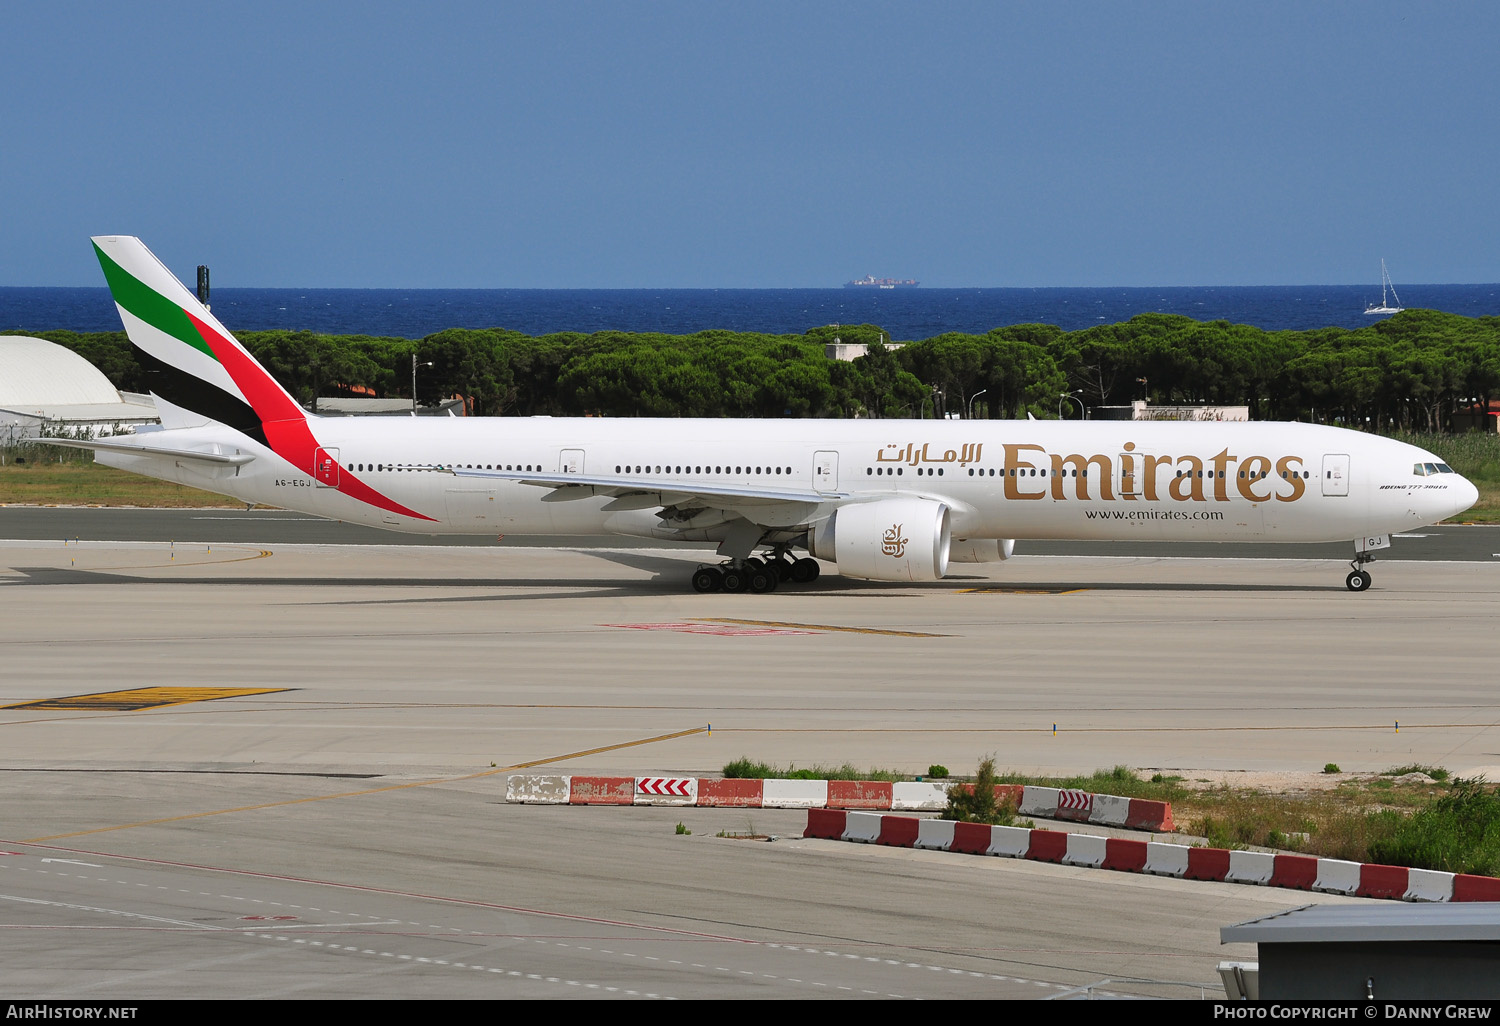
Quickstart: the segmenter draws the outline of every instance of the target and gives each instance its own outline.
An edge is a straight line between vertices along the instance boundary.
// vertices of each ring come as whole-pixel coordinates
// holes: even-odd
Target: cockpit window
[[[1451,467],[1444,463],[1437,463],[1437,468],[1439,473],[1455,473]]]
[[[1451,467],[1445,463],[1419,463],[1414,465],[1414,475],[1423,477],[1441,474],[1447,474],[1456,473]]]

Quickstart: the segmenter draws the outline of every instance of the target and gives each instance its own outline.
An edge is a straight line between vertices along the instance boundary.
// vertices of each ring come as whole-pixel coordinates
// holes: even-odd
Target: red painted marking
[[[1106,854],[1101,868],[1139,873],[1143,871],[1147,860],[1147,842],[1122,838],[1106,838]]]
[[[807,826],[804,832],[804,838],[819,838],[841,840],[845,831],[847,820],[847,814],[844,810],[809,809]]]
[[[1029,860],[1055,862],[1061,862],[1066,854],[1068,833],[1064,832],[1033,829],[1030,833],[1030,846],[1025,857]]]
[[[1270,886],[1294,889],[1311,890],[1317,878],[1318,868],[1318,858],[1311,856],[1276,854],[1274,857],[1273,872],[1269,882]]]
[[[801,635],[817,633],[812,631],[780,628],[714,624],[686,623],[664,622],[666,623],[623,623],[603,624],[599,626],[648,631],[659,630],[695,634],[726,636]]]
[[[240,917],[243,921],[291,921],[296,920],[300,917],[289,915],[279,915],[273,916],[257,915]]]
[[[1409,868],[1374,864],[1362,864],[1360,871],[1360,882],[1355,892],[1359,896],[1400,900],[1405,895],[1409,884]]]
[[[279,385],[254,363],[247,353],[188,311],[183,310],[260,418],[268,442],[273,450],[289,463],[305,472],[312,472],[319,447],[303,411]],[[345,470],[336,490],[361,502],[417,519],[437,522],[432,518],[409,509],[381,494]]]
[[[827,807],[834,808],[869,810],[890,810],[893,802],[893,785],[888,782],[829,780],[828,785]]]
[[[759,779],[707,779],[699,778],[696,805],[701,806],[726,807],[749,807],[758,808],[762,806],[763,782]]]
[[[1227,849],[1201,848],[1190,848],[1188,854],[1188,866],[1183,878],[1223,882],[1229,869],[1230,853]]]
[[[910,848],[915,846],[920,820],[912,816],[881,816],[881,827],[876,843],[882,845],[905,847]]]
[[[689,792],[689,785],[693,778],[641,778],[638,785],[641,793],[652,795],[675,797],[687,797]]]
[[[635,781],[633,777],[581,776],[573,775],[571,781],[569,804],[598,805],[633,805]]]
[[[1173,821],[1170,803],[1135,799],[1130,799],[1125,826],[1132,829],[1141,829],[1159,832],[1172,832],[1176,829]]]
[[[988,852],[992,839],[992,831],[990,826],[986,824],[959,822],[955,823],[953,840],[949,847],[949,851],[973,854],[984,854]]]
[[[1091,793],[1070,789],[1059,791],[1057,808],[1054,817],[1061,820],[1078,821],[1087,821],[1091,812],[1093,797]]]
[[[1500,879],[1489,877],[1466,874],[1456,874],[1454,880],[1453,901],[1500,901]]]

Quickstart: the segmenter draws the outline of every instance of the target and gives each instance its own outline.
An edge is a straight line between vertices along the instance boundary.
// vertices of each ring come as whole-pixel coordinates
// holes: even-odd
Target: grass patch
[[[1376,862],[1457,873],[1468,873],[1491,876],[1500,874],[1500,796],[1482,780],[1454,779],[1449,792],[1408,817],[1401,817],[1388,835],[1370,845],[1370,858]]]
[[[860,780],[891,782],[911,780],[913,775],[887,769],[860,770],[848,762],[838,766],[813,765],[805,768],[798,768],[791,764],[784,768],[742,757],[725,764],[722,771],[724,778],[753,779]]]
[[[223,507],[237,504],[239,500],[93,463],[91,454],[84,452],[63,452],[36,445],[6,449],[0,469],[0,502],[15,504],[130,506],[177,508]],[[16,463],[18,455],[24,462]]]
[[[1445,768],[1420,764],[1410,764],[1382,771],[1382,776],[1397,777],[1413,773],[1422,773],[1436,781],[1448,781],[1450,774]]]

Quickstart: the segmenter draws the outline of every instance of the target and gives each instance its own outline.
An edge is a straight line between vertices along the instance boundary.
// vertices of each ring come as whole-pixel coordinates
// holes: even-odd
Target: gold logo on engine
[[[897,524],[883,533],[882,542],[882,553],[895,558],[903,558],[908,539],[901,535],[903,525]]]

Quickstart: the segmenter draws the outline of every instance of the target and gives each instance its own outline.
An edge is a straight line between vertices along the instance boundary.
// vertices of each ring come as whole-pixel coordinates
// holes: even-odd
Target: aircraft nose
[[[1478,500],[1478,489],[1473,483],[1464,478],[1459,478],[1460,483],[1457,488],[1456,503],[1453,515],[1459,514],[1475,505]]]

